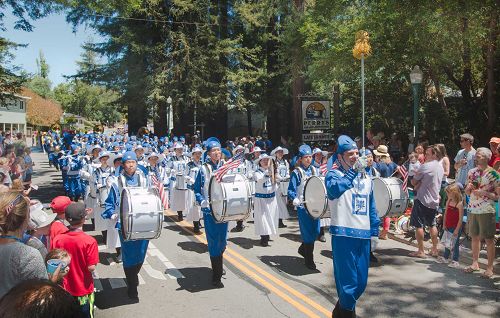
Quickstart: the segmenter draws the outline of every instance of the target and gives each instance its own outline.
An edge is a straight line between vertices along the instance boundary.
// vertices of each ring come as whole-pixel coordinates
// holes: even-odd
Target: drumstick
[[[274,161],[272,158],[271,160],[269,169],[271,170],[271,176],[272,184],[275,185],[276,183],[274,168]]]

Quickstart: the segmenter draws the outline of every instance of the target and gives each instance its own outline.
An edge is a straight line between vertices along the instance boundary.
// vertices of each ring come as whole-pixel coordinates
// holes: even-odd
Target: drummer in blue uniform
[[[131,300],[139,301],[137,288],[139,284],[138,275],[146,256],[149,240],[143,240],[125,241],[121,231],[119,231],[120,235],[122,260],[128,288],[128,295]],[[137,155],[132,151],[127,151],[122,158],[122,169],[116,180],[120,178],[125,181],[124,187],[143,187],[147,186],[147,180],[142,171],[137,168]],[[111,188],[108,197],[105,202],[105,209],[101,216],[114,220],[119,220],[119,209],[122,186],[121,182],[115,181]],[[117,225],[118,229],[121,225],[118,221]]]
[[[201,205],[206,233],[213,274],[212,279],[212,284],[219,289],[225,287],[221,281],[223,273],[223,256],[227,243],[227,239],[228,223],[217,223],[213,217],[211,212],[208,194],[208,185],[212,174],[222,165],[221,156],[221,143],[213,139],[206,143],[206,149],[208,154],[208,158],[206,162],[202,167],[197,175],[193,188],[195,194],[196,202]]]
[[[71,148],[72,154],[67,157],[66,173],[68,185],[68,195],[73,201],[77,202],[80,197],[83,193],[83,188],[81,183],[80,172],[83,166],[83,162],[79,156],[80,148],[78,145],[72,143]]]
[[[375,250],[378,243],[379,219],[376,209],[371,177],[366,173],[366,158],[358,159],[358,149],[356,144],[350,137],[343,135],[338,138],[338,146],[336,154],[336,168],[328,171],[325,182],[331,215],[331,224],[330,229],[331,235],[334,273],[336,287],[339,299],[332,313],[333,317],[355,317],[356,302],[365,290],[367,283],[370,260],[370,249]]]
[[[302,243],[297,252],[304,257],[306,267],[312,270],[316,270],[316,266],[313,259],[314,243],[318,236],[320,229],[320,220],[312,218],[306,211],[303,204],[303,191],[305,179],[313,175],[318,175],[316,168],[311,164],[312,158],[312,151],[309,145],[303,145],[299,147],[298,158],[299,164],[291,174],[288,190],[288,198],[292,201],[294,206],[297,208],[300,232],[301,233]]]

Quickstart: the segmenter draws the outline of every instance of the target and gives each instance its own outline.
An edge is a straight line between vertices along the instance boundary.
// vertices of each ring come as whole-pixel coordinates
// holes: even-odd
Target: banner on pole
[[[302,130],[330,129],[330,101],[326,100],[321,101],[302,101]]]

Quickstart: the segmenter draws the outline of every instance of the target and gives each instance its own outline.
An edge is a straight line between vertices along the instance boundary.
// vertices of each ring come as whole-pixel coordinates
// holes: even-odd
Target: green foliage
[[[121,120],[121,115],[119,111],[117,102],[119,98],[119,94],[113,91],[97,85],[90,85],[81,81],[72,81],[74,82],[60,84],[54,88],[54,97],[62,106],[64,111],[82,116],[87,119],[104,123],[113,123]]]
[[[44,98],[53,98],[53,96],[51,88],[52,84],[50,80],[39,75],[35,75],[30,79],[26,82],[26,86],[36,93]]]
[[[39,58],[36,59],[37,69],[37,75],[41,77],[42,78],[47,79],[48,77],[49,72],[50,68],[43,54],[42,50],[40,50],[39,54]]]

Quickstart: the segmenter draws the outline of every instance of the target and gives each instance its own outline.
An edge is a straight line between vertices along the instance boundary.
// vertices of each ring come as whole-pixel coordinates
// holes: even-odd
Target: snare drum
[[[409,201],[407,192],[402,189],[403,182],[398,178],[393,177],[389,178],[374,177],[373,180],[373,190],[377,212],[379,217],[393,217],[402,215],[406,209]]]
[[[159,237],[161,233],[163,218],[163,210],[157,188],[138,188],[132,187],[130,188],[124,188],[121,193],[120,212],[121,230],[125,241],[145,239],[155,239]]]
[[[100,207],[105,207],[105,202],[109,194],[110,189],[106,186],[101,186],[98,190],[98,202]]]
[[[311,176],[305,181],[304,188],[304,207],[307,212],[311,217],[315,219],[322,218],[327,218],[331,216],[327,213],[328,209],[328,201],[326,193],[326,188],[324,182],[324,177],[315,176]]]
[[[177,190],[187,190],[187,181],[186,176],[182,174],[178,174],[177,176],[176,174],[176,186],[175,186]]]
[[[279,190],[282,196],[286,196],[288,195],[289,179],[284,179],[279,182]]]
[[[225,175],[220,183],[216,180],[215,176],[212,176],[209,185],[208,194],[209,192],[210,207],[214,218],[216,222],[238,221],[246,219],[250,214],[252,202],[252,196],[248,179],[244,176],[240,174],[236,174],[232,175]]]

